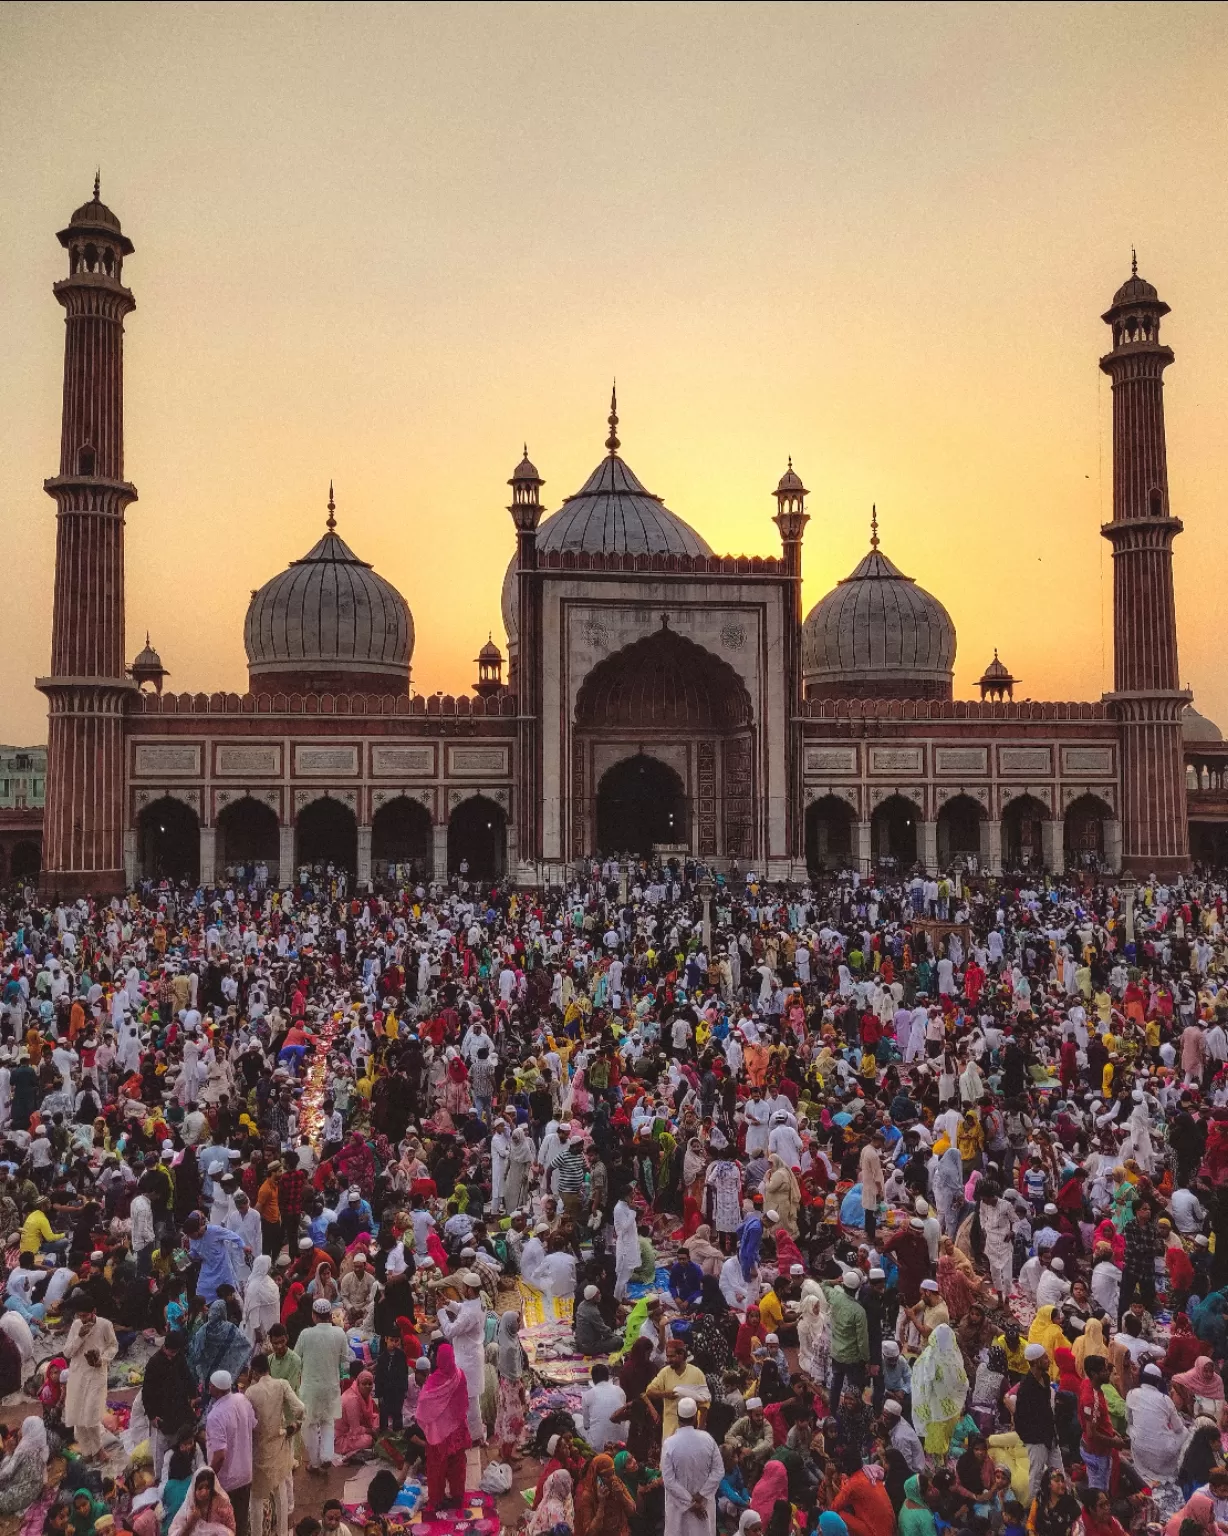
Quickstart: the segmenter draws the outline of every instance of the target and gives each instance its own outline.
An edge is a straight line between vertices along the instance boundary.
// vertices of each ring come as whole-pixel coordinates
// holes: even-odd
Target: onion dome
[[[877,519],[872,524],[871,550],[858,566],[811,610],[802,628],[802,661],[806,697],[951,698],[956,640],[954,623],[941,603],[898,569],[878,548]]]
[[[122,234],[119,218],[100,200],[100,177],[96,175],[92,199],[75,210],[66,229],[57,234],[61,244],[67,246],[72,238],[91,233],[108,239],[125,254],[131,254],[134,248],[130,240]]]
[[[1185,707],[1182,716],[1182,735],[1184,743],[1203,743],[1222,742],[1224,738],[1220,728],[1212,721],[1197,711],[1191,703]]]
[[[145,644],[128,669],[129,674],[140,687],[149,682],[155,687],[156,691],[161,692],[163,681],[169,674],[164,667],[159,654],[151,645],[149,633],[147,631]]]
[[[992,662],[986,667],[978,683],[982,699],[989,697],[998,698],[1013,697],[1013,686],[1021,680],[1014,677],[1006,666],[1000,661],[997,648],[995,648]]]
[[[711,557],[711,548],[689,525],[665,506],[661,498],[649,492],[620,456],[618,450],[616,401],[612,401],[608,453],[577,492],[565,499],[560,509],[542,522],[537,532],[537,551],[569,551],[596,554],[668,554]],[[515,646],[518,634],[516,561],[514,556],[505,574],[501,597],[503,619],[510,645]]]
[[[801,479],[793,468],[791,456],[788,461],[788,467],[778,483],[775,493],[778,497],[784,495],[808,494]]]
[[[253,593],[247,612],[244,635],[252,690],[274,688],[282,691],[406,693],[415,638],[412,615],[404,597],[366,562],[362,561],[335,532],[335,510],[331,484],[326,534],[302,557]]]
[[[514,485],[519,482],[525,482],[543,484],[540,475],[528,456],[526,443],[524,447],[522,460],[517,466],[509,483]]]

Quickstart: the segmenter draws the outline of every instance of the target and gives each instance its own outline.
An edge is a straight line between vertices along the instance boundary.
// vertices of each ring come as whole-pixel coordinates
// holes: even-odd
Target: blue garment
[[[672,1296],[679,1302],[695,1302],[702,1294],[702,1270],[692,1261],[683,1262],[679,1261],[672,1266],[669,1273],[669,1289]]]
[[[723,1477],[717,1491],[717,1501],[725,1500],[740,1509],[749,1508],[750,1499],[740,1467],[735,1466]]]
[[[763,1229],[761,1217],[754,1215],[750,1215],[744,1219],[737,1232],[739,1246],[738,1253],[740,1266],[744,1281],[749,1282],[758,1262]]]
[[[209,1223],[200,1237],[191,1240],[189,1249],[193,1257],[201,1259],[201,1269],[196,1285],[197,1294],[210,1303],[216,1300],[219,1285],[228,1284],[238,1289],[238,1279],[235,1266],[243,1260],[245,1244],[240,1234],[226,1228]]]
[[[864,1227],[865,1215],[862,1200],[862,1189],[859,1181],[846,1194],[840,1208],[840,1221],[843,1225],[853,1227]]]

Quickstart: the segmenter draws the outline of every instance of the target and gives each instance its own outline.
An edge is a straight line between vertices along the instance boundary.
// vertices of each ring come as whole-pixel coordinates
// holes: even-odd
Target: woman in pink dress
[[[342,1409],[340,1418],[335,1423],[335,1451],[338,1456],[349,1456],[372,1449],[379,1422],[376,1402],[373,1395],[374,1378],[370,1371],[362,1371],[341,1396]]]

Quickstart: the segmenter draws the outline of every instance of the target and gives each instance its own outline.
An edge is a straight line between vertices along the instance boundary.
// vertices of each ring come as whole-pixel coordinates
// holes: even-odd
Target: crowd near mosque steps
[[[1164,302],[1134,268],[1107,311],[1114,418],[1114,691],[1093,703],[1032,703],[996,656],[974,702],[953,699],[955,625],[878,547],[802,621],[801,564],[808,492],[791,464],[774,492],[780,557],[718,556],[627,468],[612,399],[605,459],[544,523],[540,476],[526,454],[510,481],[516,548],[503,593],[511,678],[492,639],[482,650],[474,701],[410,694],[413,623],[406,601],[338,537],[333,495],[321,541],[253,594],[246,629],[250,692],[171,695],[151,644],[124,667],[124,527],[122,323],[136,305],[122,274],[134,248],[96,183],[64,230],[65,385],[51,656],[45,816],[0,890],[0,1536],[867,1536],[1228,1536],[1228,880],[1228,748],[1179,683],[1162,399]]]

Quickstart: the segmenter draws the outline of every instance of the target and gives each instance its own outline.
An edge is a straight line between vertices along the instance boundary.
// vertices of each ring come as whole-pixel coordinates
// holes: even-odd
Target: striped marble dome
[[[244,635],[252,686],[299,687],[322,691],[351,690],[401,693],[407,690],[415,637],[413,619],[405,598],[366,562],[362,561],[334,531],[330,505],[329,530],[309,552],[254,592],[248,607]]]
[[[661,498],[649,492],[617,452],[610,451],[577,492],[565,499],[561,507],[539,526],[537,544],[539,551],[570,551],[587,553],[712,555],[710,547],[685,521],[667,508]],[[514,645],[518,637],[516,560],[514,556],[506,571],[501,594],[502,613],[509,642]]]
[[[876,533],[873,547],[856,568],[813,608],[802,626],[802,660],[806,697],[951,698],[956,640],[955,626],[942,604],[903,573],[878,549]]]

